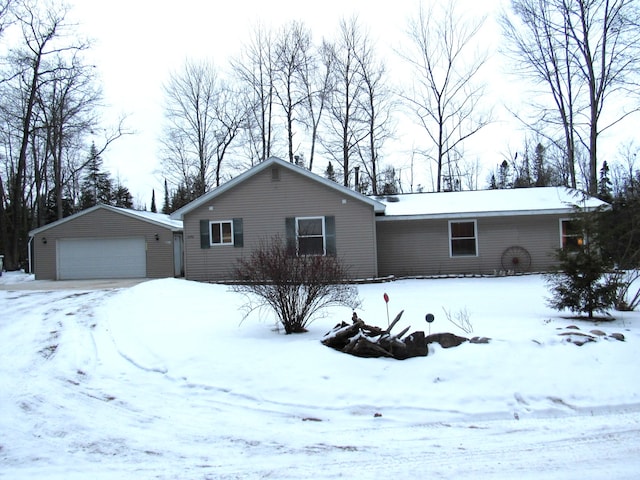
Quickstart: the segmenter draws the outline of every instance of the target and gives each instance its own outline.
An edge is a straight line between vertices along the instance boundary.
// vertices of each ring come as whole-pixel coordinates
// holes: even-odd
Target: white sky
[[[150,206],[151,190],[155,188],[157,207],[161,207],[163,190],[158,158],[163,112],[162,86],[171,71],[180,68],[187,57],[210,59],[221,68],[225,68],[229,58],[237,55],[244,41],[258,22],[275,28],[291,20],[302,20],[311,28],[315,40],[331,36],[336,30],[340,19],[356,14],[378,44],[379,55],[385,58],[388,65],[398,61],[391,52],[403,39],[407,18],[417,11],[418,0],[397,0],[393,2],[372,2],[368,0],[327,0],[320,2],[277,0],[266,2],[259,0],[214,1],[186,0],[179,2],[163,0],[113,0],[109,2],[95,2],[87,0],[73,0],[72,18],[80,23],[80,31],[95,41],[87,59],[98,67],[108,108],[106,117],[112,125],[120,115],[128,115],[127,125],[138,133],[118,140],[103,156],[105,165],[128,186],[137,202]],[[387,161],[398,167],[408,167],[408,152],[412,147],[413,139],[401,143],[397,150],[400,160],[390,155]],[[502,0],[479,2],[469,0],[470,8],[488,16],[496,11]],[[497,33],[490,23],[486,35],[488,45],[494,45]],[[491,167],[503,160],[497,152],[488,163]],[[497,145],[499,151],[507,151],[507,140]],[[315,164],[326,166],[326,160],[321,158]],[[503,128],[495,124],[491,129],[498,132]],[[406,169],[405,186],[408,182],[408,169]]]

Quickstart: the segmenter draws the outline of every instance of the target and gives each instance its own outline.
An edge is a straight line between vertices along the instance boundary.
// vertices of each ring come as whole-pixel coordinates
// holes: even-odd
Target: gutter
[[[375,216],[376,222],[400,221],[450,219],[473,218],[504,217],[511,216],[557,215],[569,215],[573,213],[573,209],[560,208],[562,209],[539,210],[507,211],[485,212],[487,211],[475,212],[443,213],[423,214],[391,215]]]

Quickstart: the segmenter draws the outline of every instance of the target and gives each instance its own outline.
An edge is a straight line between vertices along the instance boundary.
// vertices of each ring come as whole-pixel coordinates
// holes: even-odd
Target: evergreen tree
[[[498,174],[497,187],[499,189],[504,189],[511,188],[510,175],[510,167],[508,162],[505,159],[499,166]]]
[[[325,171],[325,178],[326,178],[335,182],[337,181],[336,174],[333,166],[331,162],[329,160],[327,167]]]
[[[609,167],[607,161],[604,161],[602,167],[600,171],[600,178],[598,184],[598,198],[609,203],[611,203],[613,199],[612,190],[612,185],[611,181],[609,177]]]
[[[162,213],[165,214],[170,214],[171,212],[171,202],[168,188],[167,181],[165,178],[164,183],[164,201],[162,209]]]
[[[548,305],[560,311],[566,309],[576,313],[587,313],[589,318],[593,318],[596,312],[606,313],[615,303],[618,286],[614,278],[608,275],[613,266],[612,260],[601,248],[601,231],[599,227],[602,211],[587,212],[577,207],[576,212],[572,219],[572,226],[583,234],[575,247],[567,247],[557,250],[557,258],[559,262],[559,272],[547,274],[547,281],[554,296],[548,300]]]
[[[157,211],[155,197],[155,191],[153,188],[152,192],[152,196],[151,205],[150,211],[154,213],[157,213]]]
[[[534,169],[535,187],[551,186],[551,174],[545,163],[546,148],[540,143],[538,143],[535,150]]]
[[[498,189],[495,173],[492,173],[490,178],[489,189]]]
[[[131,209],[133,208],[133,198],[128,189],[128,188],[120,184],[119,183],[113,191],[109,204],[117,207]]]
[[[180,184],[174,192],[171,199],[171,211],[175,211],[185,205],[189,203],[192,199],[192,195],[184,184]]]
[[[97,153],[96,145],[92,143],[83,181],[81,185],[79,205],[81,210],[92,207],[98,204],[102,204],[131,209],[133,208],[133,198],[127,187],[123,186],[119,181],[114,182],[109,174],[102,169],[102,159]]]
[[[97,153],[97,148],[93,142],[90,149],[88,162],[86,166],[87,172],[81,185],[80,200],[80,208],[83,209],[89,208],[100,203],[105,204],[111,204],[112,192],[112,182],[108,174],[102,171],[102,159]]]
[[[529,156],[528,152],[525,152],[525,154],[521,155],[522,161],[518,164],[518,157],[517,152],[513,162],[515,172],[515,177],[513,181],[513,188],[527,188],[533,186],[531,171]]]
[[[388,165],[383,172],[383,176],[384,178],[382,184],[379,189],[378,189],[381,195],[393,195],[397,194],[399,190],[398,185],[399,182],[396,178],[396,172],[394,168]]]

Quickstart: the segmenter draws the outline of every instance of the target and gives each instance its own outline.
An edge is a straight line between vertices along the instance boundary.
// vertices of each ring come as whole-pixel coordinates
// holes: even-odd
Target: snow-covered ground
[[[631,479],[640,477],[640,313],[613,312],[615,320],[597,324],[564,318],[544,304],[548,293],[542,276],[410,280],[358,286],[363,305],[357,314],[370,324],[387,325],[383,293],[388,292],[391,317],[404,308],[402,327],[430,331],[424,319],[429,311],[437,317],[430,330],[465,334],[445,317],[468,316],[474,335],[491,337],[490,344],[467,344],[452,349],[432,348],[429,356],[402,361],[357,358],[326,348],[319,341],[338,321],[351,319],[351,310],[334,308],[327,317],[311,324],[309,333],[288,336],[274,330],[274,320],[266,310],[242,320],[244,298],[225,287],[173,279],[153,280],[125,289],[38,291],[0,290],[0,478],[17,479],[251,479],[352,478]],[[580,348],[559,335],[572,323],[585,333],[593,329],[625,335],[624,343],[607,336]],[[13,282],[32,281],[30,276],[6,273],[0,279],[6,290]]]

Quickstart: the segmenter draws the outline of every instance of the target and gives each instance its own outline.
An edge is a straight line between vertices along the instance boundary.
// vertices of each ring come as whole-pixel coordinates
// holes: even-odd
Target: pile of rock
[[[581,346],[587,343],[595,342],[601,339],[605,339],[607,340],[611,339],[619,341],[625,341],[625,336],[621,333],[614,333],[608,334],[601,330],[593,329],[588,332],[581,331],[579,327],[575,325],[570,325],[563,329],[561,328],[558,329],[563,331],[557,334],[563,338],[568,342]]]

